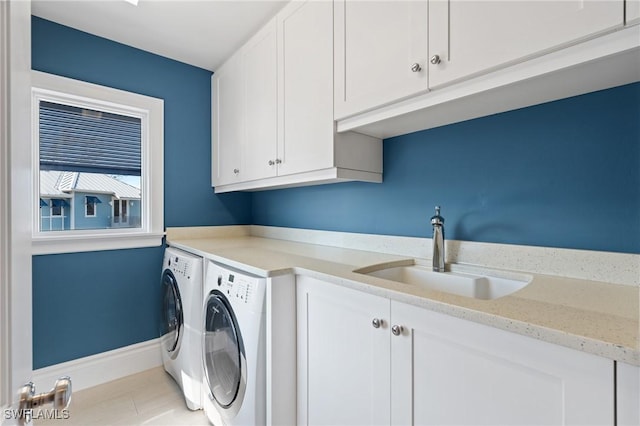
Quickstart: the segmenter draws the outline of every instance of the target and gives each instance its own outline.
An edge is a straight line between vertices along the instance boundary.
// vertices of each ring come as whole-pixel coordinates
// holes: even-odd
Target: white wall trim
[[[8,206],[11,200],[6,196],[10,193],[8,176],[9,166],[8,158],[9,148],[9,132],[8,125],[10,117],[8,112],[9,104],[7,96],[1,96],[0,101],[0,349],[0,371],[0,408],[5,409],[10,402],[10,391],[7,378],[10,370],[9,363],[9,352],[3,348],[8,348],[9,340],[9,305],[8,301],[9,289],[9,278],[8,267],[10,263],[9,251],[10,247],[9,236]],[[8,20],[8,3],[3,1],[0,6],[0,92],[5,94],[9,86],[9,71]]]
[[[0,133],[0,200],[0,258],[0,338],[0,405],[4,407],[16,402],[18,388],[31,376],[32,356],[32,284],[30,241],[30,221],[25,212],[31,211],[31,202],[28,191],[31,184],[30,161],[30,144],[25,144],[29,139],[30,108],[31,30],[31,5],[29,1],[1,0],[0,45],[0,89],[1,95],[0,108],[2,118]],[[12,420],[3,418],[0,422],[12,424]]]
[[[52,388],[56,380],[62,376],[70,376],[72,381],[72,388],[74,392],[95,386],[130,375],[163,365],[162,364],[160,338],[147,341],[82,358],[34,370],[32,379],[38,392],[45,392]]]

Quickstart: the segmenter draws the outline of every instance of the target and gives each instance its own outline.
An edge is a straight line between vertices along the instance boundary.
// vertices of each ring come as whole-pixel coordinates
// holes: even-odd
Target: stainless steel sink
[[[415,286],[426,289],[439,291],[474,298],[488,300],[503,297],[525,287],[532,279],[530,275],[499,271],[459,265],[450,265],[450,270],[446,272],[434,272],[431,267],[416,263],[412,265],[407,265],[386,267],[385,265],[376,265],[356,270],[354,272]]]

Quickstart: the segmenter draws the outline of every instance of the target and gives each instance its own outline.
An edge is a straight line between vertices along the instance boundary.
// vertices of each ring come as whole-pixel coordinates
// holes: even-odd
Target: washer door
[[[246,358],[241,334],[234,314],[227,299],[221,292],[214,290],[208,296],[205,302],[205,319],[203,351],[204,370],[210,396],[215,404],[220,408],[219,413],[228,418],[235,417],[240,409],[246,388]]]
[[[162,275],[163,296],[163,306],[161,328],[161,340],[163,348],[173,360],[177,355],[180,348],[180,342],[183,334],[184,326],[183,306],[177,282],[171,270],[165,269]]]

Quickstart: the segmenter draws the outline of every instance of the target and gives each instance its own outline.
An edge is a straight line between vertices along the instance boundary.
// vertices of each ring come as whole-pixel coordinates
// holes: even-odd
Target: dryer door
[[[241,406],[246,388],[246,358],[241,334],[233,311],[227,299],[221,292],[214,290],[209,294],[205,303],[205,331],[203,349],[203,357],[206,381],[209,394],[215,405],[219,407],[220,414],[228,418],[235,417]]]
[[[177,282],[171,270],[165,269],[162,275],[163,296],[163,307],[161,327],[161,341],[164,350],[170,355],[171,359],[175,359],[179,351],[181,338],[184,330],[184,324],[183,307]]]

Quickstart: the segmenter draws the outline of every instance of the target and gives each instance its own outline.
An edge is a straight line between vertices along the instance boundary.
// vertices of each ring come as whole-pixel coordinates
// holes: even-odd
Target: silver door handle
[[[396,325],[392,326],[391,330],[393,334],[393,335],[397,336],[401,335],[403,331],[403,327],[399,325]]]
[[[67,408],[71,400],[72,388],[71,377],[65,376],[58,379],[55,383],[53,389],[48,392],[36,395],[35,392],[35,385],[31,382],[24,384],[19,392],[19,406],[20,420],[21,424],[26,424],[32,421],[31,410],[45,404],[52,403],[55,410],[63,410]]]

